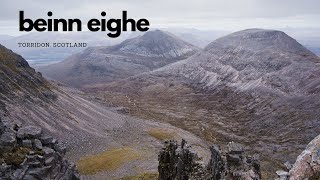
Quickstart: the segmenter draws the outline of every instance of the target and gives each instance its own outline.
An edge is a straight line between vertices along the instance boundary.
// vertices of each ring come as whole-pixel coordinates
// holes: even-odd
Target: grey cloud
[[[197,28],[211,28],[217,26],[220,28],[231,28],[236,29],[245,26],[253,26],[257,24],[273,27],[277,25],[295,27],[319,27],[317,20],[320,16],[319,8],[320,4],[320,0],[187,0],[120,0],[116,1],[112,0],[70,0],[66,1],[32,0],[24,1],[14,0],[1,2],[0,11],[0,21],[7,21],[18,22],[18,10],[24,10],[27,17],[32,18],[46,18],[47,11],[51,10],[54,14],[54,18],[80,18],[84,20],[100,17],[100,11],[106,10],[109,17],[119,17],[122,10],[127,10],[130,17],[139,18],[148,18],[153,26],[162,25],[160,26],[189,25]]]

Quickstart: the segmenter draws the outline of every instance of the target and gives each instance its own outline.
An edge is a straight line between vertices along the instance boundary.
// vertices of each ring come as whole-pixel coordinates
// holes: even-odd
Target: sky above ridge
[[[19,10],[25,11],[25,17],[30,18],[34,20],[39,18],[48,19],[47,12],[52,10],[53,14],[52,18],[80,18],[85,26],[87,20],[94,18],[101,19],[100,12],[103,11],[107,12],[106,18],[120,18],[122,10],[128,10],[128,17],[137,19],[144,18],[149,20],[152,28],[192,28],[204,30],[216,30],[233,31],[250,28],[282,29],[287,28],[310,30],[313,32],[319,32],[320,28],[319,18],[320,19],[320,0],[187,0],[119,0],[115,1],[103,0],[70,0],[66,1],[32,0],[23,1],[19,0],[1,1],[0,8],[0,34],[4,34],[15,35],[20,34],[18,27],[19,20],[18,15]]]

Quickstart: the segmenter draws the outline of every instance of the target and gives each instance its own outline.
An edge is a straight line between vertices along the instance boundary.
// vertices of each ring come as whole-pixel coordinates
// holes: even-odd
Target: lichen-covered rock
[[[0,158],[1,165],[0,166],[0,179],[29,180],[47,179],[76,180],[80,179],[78,172],[73,164],[68,161],[63,157],[65,153],[66,149],[63,145],[57,143],[57,141],[51,137],[43,134],[41,128],[33,126],[27,126],[29,127],[15,128],[8,128],[4,127],[3,133],[1,135],[0,141],[1,145]]]
[[[306,148],[298,157],[292,168],[289,173],[289,179],[292,180],[316,179],[320,179],[320,135],[319,135],[309,143]]]

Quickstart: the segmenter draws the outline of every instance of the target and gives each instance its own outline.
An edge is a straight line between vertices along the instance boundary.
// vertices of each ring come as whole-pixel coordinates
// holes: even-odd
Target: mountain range
[[[213,41],[201,49],[168,32],[159,30],[151,31],[139,36],[130,38],[116,45],[90,47],[56,64],[38,67],[41,73],[35,71],[24,58],[3,46],[0,46],[0,117],[6,126],[12,123],[41,126],[46,132],[60,138],[68,147],[67,157],[80,167],[80,171],[85,177],[98,179],[113,178],[121,178],[124,174],[131,175],[157,171],[157,152],[166,138],[186,139],[202,158],[208,159],[208,144],[214,143],[221,144],[232,141],[243,144],[249,152],[261,154],[262,177],[272,177],[277,169],[283,168],[286,161],[293,162],[297,156],[320,131],[319,119],[320,115],[320,58],[282,31],[257,29],[248,29],[224,36]],[[120,165],[106,170],[90,171],[91,166],[99,166],[106,153],[113,162],[120,162]],[[46,77],[57,81],[46,80],[42,74]]]
[[[320,83],[320,61],[318,57],[289,36],[281,31],[259,29],[249,29],[230,34],[214,41],[208,45],[202,50],[188,58],[155,70],[107,84],[101,84],[85,88],[87,92],[98,93],[108,101],[120,106],[128,107],[131,114],[135,116],[153,119],[171,124],[189,131],[209,141],[217,143],[221,142],[232,141],[243,143],[251,150],[260,154],[263,160],[262,168],[265,175],[274,172],[274,168],[281,168],[284,161],[294,161],[297,155],[311,139],[315,137],[319,131]]]
[[[56,32],[47,33],[43,32],[39,33],[30,33],[17,36],[0,35],[0,43],[26,58],[32,67],[41,66],[58,62],[63,60],[73,54],[78,53],[84,50],[84,48],[24,48],[18,47],[18,43],[29,42],[43,42],[54,43],[59,42],[76,43],[78,42],[83,43],[87,43],[88,47],[101,46],[109,46],[118,44],[123,41],[143,34],[138,32],[130,33],[124,33],[119,37],[115,39],[107,38],[106,34],[102,32],[87,32],[64,33],[54,33]],[[197,47],[203,48],[215,39],[230,33],[229,31],[213,30],[201,30],[190,28],[166,28],[161,30],[170,32],[181,39]],[[320,54],[319,48],[320,46],[319,38],[317,29],[305,29],[285,28],[281,30],[298,40],[298,42],[302,44],[310,50],[319,56]]]
[[[155,31],[150,31],[141,36],[126,40],[119,44],[112,46],[90,47],[80,53],[74,55],[61,62],[47,66],[41,67],[39,69],[43,74],[71,86],[78,87],[86,85],[110,82],[146,72],[162,67],[166,65],[186,58],[195,53],[200,49],[186,42],[167,32],[157,30]]]

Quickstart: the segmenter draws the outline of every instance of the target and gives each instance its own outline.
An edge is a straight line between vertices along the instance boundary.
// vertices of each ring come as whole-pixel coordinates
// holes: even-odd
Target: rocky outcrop
[[[191,147],[183,140],[179,146],[176,141],[165,141],[165,147],[161,151],[159,155],[159,164],[158,168],[159,172],[159,180],[176,180],[199,179],[217,180],[224,179],[234,179],[257,180],[261,179],[260,169],[260,165],[257,156],[248,156],[245,152],[243,148],[240,144],[233,143],[229,143],[226,150],[222,151],[218,146],[212,146],[211,151],[211,158],[207,166],[203,166],[202,164],[198,162],[199,158],[198,158],[197,154],[191,151]]]
[[[199,159],[196,153],[191,151],[191,147],[183,139],[180,145],[175,141],[171,140],[165,142],[165,147],[161,151],[159,155],[159,164],[158,168],[159,174],[159,180],[177,180],[194,179],[198,179],[203,177],[204,170],[201,166],[197,161]]]
[[[221,179],[243,179],[250,180],[248,179],[256,180],[261,179],[260,168],[259,161],[257,155],[253,156],[247,155],[241,145],[233,142],[230,142],[227,147],[227,151],[222,151],[216,146],[211,147],[211,158],[209,163],[207,167],[210,175],[210,179],[216,180]]]
[[[0,179],[30,180],[43,179],[75,180],[80,179],[80,177],[75,167],[75,165],[67,161],[64,157],[67,149],[55,139],[52,137],[43,133],[41,128],[33,126],[21,127],[21,128],[16,125],[8,124],[10,123],[4,125],[0,118],[0,163],[1,161],[0,170]]]
[[[277,171],[278,177],[278,179],[283,180],[288,180],[286,179],[293,180],[303,180],[307,179],[316,180],[320,179],[320,135],[319,135],[309,143],[304,151],[298,156],[296,161],[292,167],[289,172],[283,171]]]

